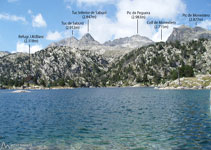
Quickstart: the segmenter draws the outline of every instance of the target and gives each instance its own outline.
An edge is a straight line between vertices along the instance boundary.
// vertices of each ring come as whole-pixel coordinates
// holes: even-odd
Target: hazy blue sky
[[[164,36],[163,40],[166,40],[169,35],[172,31],[173,27],[184,24],[190,26],[194,26],[196,23],[189,22],[187,18],[182,17],[183,13],[211,14],[211,0],[0,0],[0,51],[21,52],[27,52],[27,45],[23,43],[23,39],[19,39],[17,35],[42,35],[46,38],[39,40],[39,43],[32,44],[32,52],[46,47],[52,42],[57,41],[63,38],[71,36],[71,30],[67,30],[60,22],[76,21],[80,22],[83,21],[87,24],[87,19],[82,19],[81,15],[73,15],[71,11],[106,11],[107,15],[98,15],[96,19],[90,19],[90,33],[94,38],[102,43],[108,40],[132,35],[136,34],[136,20],[132,20],[126,12],[129,11],[147,11],[151,13],[149,17],[145,20],[139,20],[139,34],[150,38],[156,41],[160,41],[160,31],[154,29],[154,26],[147,24],[147,20],[154,20],[177,21],[176,25],[171,26],[167,29],[163,31]],[[82,29],[74,31],[74,36],[80,39],[82,35],[87,32],[87,26],[86,24],[80,28]],[[210,29],[211,25],[211,18],[204,18],[204,22],[198,22],[198,25]]]

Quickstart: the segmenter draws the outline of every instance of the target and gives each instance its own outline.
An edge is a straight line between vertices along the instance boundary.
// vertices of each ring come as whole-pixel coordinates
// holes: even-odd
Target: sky
[[[173,28],[182,25],[194,27],[197,25],[210,30],[211,28],[211,17],[204,17],[203,20],[197,22],[190,22],[188,17],[183,17],[183,14],[207,14],[211,15],[211,0],[0,0],[0,51],[17,52],[28,52],[28,43],[24,43],[24,39],[19,37],[19,35],[39,35],[45,37],[40,39],[35,43],[30,43],[31,49],[33,53],[46,47],[53,42],[72,36],[72,31],[66,27],[63,23],[74,22],[82,22],[85,24],[80,26],[80,29],[75,29],[73,32],[73,36],[79,39],[88,32],[94,37],[94,39],[102,43],[109,40],[130,36],[137,34],[137,19],[131,19],[131,15],[127,12],[149,12],[149,15],[144,15],[145,19],[138,19],[138,34],[149,38],[156,42],[165,41],[172,32]],[[161,40],[161,28],[156,29],[153,24],[148,24],[149,21],[171,21],[176,23],[163,28],[162,33],[163,36]],[[107,12],[104,14],[92,14],[97,18],[83,19],[83,15],[72,14],[75,12],[81,11],[94,12]],[[89,20],[89,32],[88,29],[88,20]]]

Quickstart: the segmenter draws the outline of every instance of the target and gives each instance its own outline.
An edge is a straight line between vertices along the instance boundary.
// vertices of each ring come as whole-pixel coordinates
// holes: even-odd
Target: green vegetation
[[[40,85],[43,85],[41,86],[46,87],[46,81],[42,79],[41,78]]]
[[[113,61],[110,65],[107,60],[102,56],[85,51],[80,51],[76,52],[81,56],[77,58],[75,54],[64,47],[60,48],[62,52],[57,53],[57,50],[49,49],[42,51],[32,55],[32,77],[29,84],[31,84],[46,87],[88,87],[92,86],[96,87],[117,86],[129,86],[137,84],[144,85],[157,85],[170,80],[174,80],[178,78],[178,70],[180,77],[193,77],[198,74],[203,74],[210,73],[211,75],[210,67],[204,58],[208,55],[206,47],[206,43],[210,41],[203,39],[197,41],[193,41],[183,44],[179,43],[178,41],[174,43],[167,43],[161,42],[140,48],[132,51],[115,61]],[[20,87],[29,82],[25,78],[28,73],[28,56],[24,56],[22,57],[18,57],[11,61],[5,57],[0,61],[1,76],[0,77],[0,86],[4,85],[10,87],[14,86],[16,87]],[[177,68],[179,63],[182,67]]]
[[[206,69],[201,67],[203,60],[201,59],[202,55],[206,52],[206,49],[203,42],[207,42],[207,40],[200,40],[198,41],[192,41],[186,44],[182,44],[178,41],[174,43],[165,43],[161,42],[156,44],[140,48],[131,52],[127,54],[122,58],[118,61],[113,63],[112,66],[107,73],[109,83],[111,83],[107,85],[127,85],[125,84],[133,85],[137,83],[148,85],[152,84],[157,85],[161,83],[164,83],[169,80],[174,80],[178,78],[178,70],[180,77],[194,77],[194,74],[201,73],[202,69]],[[177,64],[182,65],[177,70]]]
[[[194,74],[193,67],[188,65],[183,65],[185,66],[179,67],[179,68],[172,71],[171,70],[170,79],[173,80],[174,80],[178,78],[178,73],[179,71],[179,76],[182,77],[194,77]]]
[[[8,86],[12,87],[13,86],[20,87],[24,85],[24,80],[22,79],[17,79],[19,78],[14,79],[8,78],[0,77],[0,85]]]

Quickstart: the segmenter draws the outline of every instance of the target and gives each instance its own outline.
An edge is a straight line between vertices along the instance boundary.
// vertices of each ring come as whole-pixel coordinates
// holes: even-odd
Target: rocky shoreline
[[[187,87],[155,87],[155,89],[162,90],[200,90],[207,89],[211,89],[211,87],[204,87],[206,88],[200,87],[191,87],[193,88]]]
[[[211,89],[211,75],[209,74],[207,75],[198,75],[195,77],[185,78],[181,78],[179,82],[179,79],[173,81],[169,81],[164,84],[158,86],[154,89],[165,90],[187,90],[191,89],[195,90],[198,89],[196,90],[205,89]]]
[[[39,86],[34,86],[36,87],[23,87],[25,88],[21,87],[6,87],[0,88],[0,90],[7,90],[5,89],[10,90],[48,90],[53,89],[51,90],[62,89],[76,89],[72,87],[58,87],[60,86],[56,87],[49,87],[51,88]]]
[[[209,74],[207,75],[197,75],[196,77],[186,78],[181,78],[180,81],[178,79],[173,81],[168,81],[164,84],[161,84],[157,86],[153,85],[148,85],[148,86],[141,84],[137,84],[129,86],[117,86],[99,87],[94,87],[92,86],[83,88],[117,88],[134,87],[151,87],[160,90],[196,90],[207,89],[211,89],[211,75]],[[14,87],[16,86],[10,87],[1,87],[0,89],[20,90],[46,90],[53,89],[51,90],[62,89],[74,89],[76,88],[66,86],[62,87],[63,86],[47,87],[32,85],[28,87],[26,85],[22,87]],[[76,87],[78,88],[82,88],[84,87]]]

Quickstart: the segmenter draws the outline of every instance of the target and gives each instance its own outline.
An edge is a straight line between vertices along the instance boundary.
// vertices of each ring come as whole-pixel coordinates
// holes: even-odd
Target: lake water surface
[[[30,93],[14,93],[10,90],[0,90],[0,149],[6,148],[8,149],[39,150],[146,150],[171,150],[190,149],[211,150],[211,117],[209,97],[209,90],[156,90],[152,88],[95,88],[91,89],[81,88],[83,89],[63,90],[34,90]]]

